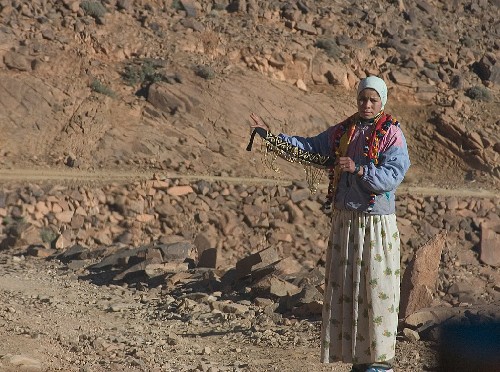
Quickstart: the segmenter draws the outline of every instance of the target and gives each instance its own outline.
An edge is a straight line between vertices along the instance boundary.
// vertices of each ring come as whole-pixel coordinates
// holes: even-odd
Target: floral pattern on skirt
[[[321,336],[321,362],[326,363],[340,361],[347,363],[362,364],[389,361],[394,357],[398,318],[400,294],[400,241],[395,215],[372,215],[354,211],[336,210],[332,217],[332,226],[326,260],[326,273]]]

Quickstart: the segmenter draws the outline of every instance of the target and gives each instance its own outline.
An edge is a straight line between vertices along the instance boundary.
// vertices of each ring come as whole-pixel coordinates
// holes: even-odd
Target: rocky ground
[[[396,369],[403,371],[437,370],[441,326],[458,323],[463,325],[496,324],[500,313],[500,209],[499,205],[500,32],[499,1],[329,1],[190,0],[0,1],[0,166],[0,338],[0,371],[305,371],[349,371],[349,365],[319,365],[319,317],[329,219],[320,210],[327,189],[323,183],[312,196],[297,165],[279,162],[280,174],[265,168],[257,145],[252,153],[247,152],[249,113],[258,112],[275,131],[312,135],[353,112],[356,81],[369,74],[381,75],[389,84],[389,109],[400,121],[408,141],[412,167],[398,193],[397,212],[402,242],[402,275],[404,303],[397,346]]]
[[[245,313],[229,311],[213,311],[210,305],[219,300],[221,294],[191,293],[174,297],[158,289],[129,288],[121,285],[100,285],[83,280],[60,264],[41,262],[32,258],[14,259],[2,254],[0,286],[1,309],[0,318],[2,342],[0,370],[5,371],[271,371],[303,371],[306,367],[318,371],[349,371],[348,365],[336,364],[328,367],[318,363],[319,337],[319,323],[317,319],[304,319],[273,317],[266,314],[263,303],[241,300],[233,306],[246,309]],[[434,352],[422,343],[411,343],[402,340],[398,345],[397,363],[401,370],[421,370],[435,366]]]
[[[4,217],[0,285],[3,306],[0,310],[3,334],[8,341],[2,346],[2,368],[34,370],[201,370],[300,371],[309,366],[315,370],[349,370],[347,365],[322,366],[318,362],[319,323],[324,279],[323,261],[328,231],[328,218],[319,210],[323,192],[312,196],[304,184],[264,186],[242,185],[241,180],[217,181],[154,178],[127,184],[112,184],[92,187],[44,184],[5,189],[0,195],[0,215]],[[497,322],[500,293],[497,249],[498,197],[494,195],[415,196],[402,193],[397,201],[402,243],[402,268],[413,267],[419,254],[434,269],[422,276],[422,268],[416,276],[402,281],[407,313],[402,315],[396,364],[399,370],[436,370],[440,325],[451,323]],[[446,237],[436,244],[430,239],[444,232]]]

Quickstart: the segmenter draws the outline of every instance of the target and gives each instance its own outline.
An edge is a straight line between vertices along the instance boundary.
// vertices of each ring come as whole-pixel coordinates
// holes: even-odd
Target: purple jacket
[[[380,142],[380,152],[378,164],[374,165],[363,154],[363,148],[372,131],[373,126],[357,124],[356,129],[348,149],[347,154],[356,164],[360,164],[364,169],[362,177],[344,171],[338,185],[334,203],[336,209],[354,210],[377,215],[395,214],[395,191],[403,179],[410,165],[410,161],[405,138],[400,127],[392,124],[384,137]],[[332,134],[337,126],[332,126],[325,131],[313,137],[290,136],[283,134],[278,135],[284,140],[302,149],[327,156],[332,156]],[[372,210],[368,211],[370,196],[371,192],[376,194],[375,204]]]

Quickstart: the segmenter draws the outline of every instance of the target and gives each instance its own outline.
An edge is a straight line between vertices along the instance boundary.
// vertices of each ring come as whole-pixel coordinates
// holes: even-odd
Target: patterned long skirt
[[[336,210],[332,217],[332,226],[326,261],[326,281],[322,320],[321,345],[321,362],[326,363],[340,361],[347,363],[364,364],[388,361],[394,358],[400,294],[400,241],[395,215],[371,215],[353,211]]]

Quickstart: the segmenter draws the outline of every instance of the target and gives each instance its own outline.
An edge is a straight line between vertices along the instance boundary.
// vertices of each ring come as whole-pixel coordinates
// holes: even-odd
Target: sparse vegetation
[[[123,80],[129,85],[131,86],[147,84],[152,84],[152,83],[165,80],[165,76],[161,73],[157,71],[158,68],[163,67],[163,63],[155,63],[155,61],[147,60],[148,61],[143,61],[139,64],[131,64],[127,65],[121,75]]]
[[[172,8],[173,8],[177,10],[184,10],[184,8],[180,0],[173,0],[172,4]]]
[[[162,27],[159,23],[155,22],[152,22],[148,24],[149,29],[153,31],[156,36],[161,38],[165,37],[165,33],[163,32]]]
[[[492,97],[491,93],[490,92],[487,88],[480,86],[473,86],[467,90],[465,94],[470,98],[474,100],[489,101],[491,101]]]
[[[2,225],[8,226],[9,225],[17,224],[21,225],[26,223],[25,218],[21,216],[21,217],[4,216],[2,220]]]
[[[475,352],[479,337],[484,350],[494,338],[477,332],[465,340],[441,332],[441,325],[488,326],[500,317],[500,269],[497,218],[500,214],[500,76],[499,0],[438,1],[216,0],[1,0],[0,4],[2,53],[0,190],[0,371],[40,370],[65,371],[225,371],[348,372],[352,365],[320,362],[321,312],[327,262],[326,249],[340,249],[330,237],[331,216],[324,215],[329,178],[322,170],[276,158],[258,135],[252,152],[247,151],[252,111],[270,126],[270,132],[314,136],[356,113],[358,80],[369,75],[381,76],[389,86],[387,112],[402,123],[390,132],[405,135],[412,164],[394,202],[401,236],[380,232],[396,264],[381,267],[381,277],[362,283],[388,304],[384,309],[399,319],[394,369],[404,371],[439,370],[444,347],[460,343]],[[432,259],[431,303],[397,307],[384,291],[371,288],[386,275],[399,281],[419,250]],[[482,349],[469,359],[476,371],[485,357]],[[397,329],[381,326],[381,338],[392,339]],[[355,346],[370,342],[360,326]],[[343,262],[365,271],[367,260]],[[311,195],[307,181],[319,181],[318,193]],[[462,359],[457,347],[449,353],[451,362]],[[341,327],[341,319],[332,313],[331,325]],[[340,300],[354,304],[359,298],[341,296]],[[361,317],[368,313],[366,300],[360,305]],[[411,288],[403,287],[403,297],[410,297]],[[344,178],[365,182],[347,173]]]
[[[212,67],[205,65],[199,65],[201,66],[197,66],[195,70],[196,75],[201,77],[207,80],[213,79],[214,78],[216,74]]]
[[[80,7],[84,10],[85,14],[94,18],[98,18],[103,17],[106,13],[107,12],[105,7],[104,7],[100,1],[84,0],[80,5]]]
[[[318,48],[323,49],[328,56],[335,59],[339,59],[342,53],[342,52],[340,48],[334,39],[328,38],[324,38],[326,39],[318,39],[315,45]]]
[[[202,32],[200,36],[200,39],[203,45],[204,51],[207,54],[213,54],[216,52],[220,42],[218,33],[208,30],[206,31]]]
[[[90,85],[90,88],[94,91],[98,93],[106,95],[110,97],[115,97],[116,95],[114,91],[106,85],[97,79],[94,79]]]
[[[438,66],[436,64],[429,62],[425,61],[427,62],[424,62],[424,66],[429,69],[437,71],[438,70]]]
[[[226,4],[220,3],[215,3],[213,6],[213,10],[220,11],[225,10],[227,6]]]
[[[45,227],[40,230],[40,236],[41,238],[44,243],[52,244],[57,238],[57,233],[52,230],[51,228]]]

